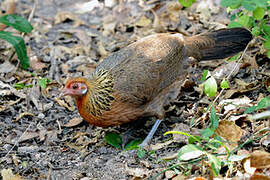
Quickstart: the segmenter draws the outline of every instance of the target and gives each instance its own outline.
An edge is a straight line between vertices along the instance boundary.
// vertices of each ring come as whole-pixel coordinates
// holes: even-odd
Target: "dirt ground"
[[[16,57],[9,61],[11,46],[1,40],[0,51],[1,56],[0,79],[0,170],[9,169],[20,178],[31,179],[109,179],[144,179],[153,177],[177,161],[175,157],[178,151],[186,142],[186,138],[179,138],[173,141],[171,136],[162,136],[168,130],[179,130],[188,132],[192,134],[199,134],[204,125],[192,128],[188,127],[192,118],[198,118],[203,114],[203,110],[211,101],[203,94],[199,85],[203,69],[213,70],[225,64],[223,60],[215,62],[195,64],[191,66],[190,74],[177,100],[167,107],[166,119],[161,125],[154,137],[152,144],[153,151],[143,158],[139,158],[136,150],[124,151],[111,146],[104,141],[104,137],[107,132],[115,132],[121,134],[136,126],[134,138],[143,138],[150,130],[154,122],[154,118],[143,118],[136,122],[117,127],[107,128],[92,127],[82,120],[71,97],[59,98],[59,91],[68,77],[91,74],[99,62],[112,53],[141,38],[157,32],[179,32],[188,36],[211,30],[223,28],[229,23],[229,17],[225,9],[219,5],[220,0],[205,0],[197,2],[189,8],[184,8],[176,1],[163,1],[153,0],[149,1],[135,0],[85,1],[63,0],[55,1],[47,0],[27,1],[23,0],[16,3],[15,13],[28,19],[30,12],[34,14],[30,20],[35,29],[24,37],[27,45],[31,66],[27,71],[20,68]],[[258,46],[254,42],[246,58],[247,62],[250,58],[256,59],[259,66],[257,69],[244,67],[239,69],[236,78],[246,82],[253,87],[245,91],[234,91],[229,98],[238,98],[247,97],[253,102],[257,102],[260,96],[270,96],[263,84],[269,81],[269,75],[257,75],[258,71],[269,71],[269,61],[259,54]],[[262,149],[269,150],[269,144],[264,147],[255,142],[246,146],[245,150]],[[172,171],[173,175],[162,173],[156,179],[171,179],[175,176],[177,171]],[[244,142],[253,131],[253,127],[249,124],[242,138]],[[32,86],[19,90],[14,88],[15,83],[23,83]],[[41,88],[39,83],[42,78],[46,78],[50,80],[46,88]],[[203,173],[195,167],[189,177],[196,177]],[[2,10],[9,1],[0,1]],[[248,124],[238,119],[238,125]],[[5,30],[13,31],[10,27]],[[204,173],[205,178],[210,174]],[[238,83],[232,83],[235,87]]]

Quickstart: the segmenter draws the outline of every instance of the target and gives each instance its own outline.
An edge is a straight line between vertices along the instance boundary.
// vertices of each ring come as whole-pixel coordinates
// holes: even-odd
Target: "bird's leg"
[[[147,136],[144,140],[139,146],[141,147],[145,147],[149,146],[150,142],[151,141],[154,134],[162,121],[163,120],[157,119],[155,122],[155,123],[152,128],[148,135]]]

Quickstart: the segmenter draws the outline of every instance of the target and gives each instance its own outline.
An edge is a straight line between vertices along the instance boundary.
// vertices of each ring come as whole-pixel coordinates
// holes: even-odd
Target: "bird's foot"
[[[148,150],[150,149],[150,144],[154,134],[162,121],[163,120],[157,119],[151,130],[147,136],[144,140],[139,146],[141,148]]]

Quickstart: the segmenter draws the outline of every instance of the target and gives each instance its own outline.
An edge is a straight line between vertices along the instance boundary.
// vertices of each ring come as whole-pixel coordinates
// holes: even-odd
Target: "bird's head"
[[[86,78],[83,78],[80,77],[76,78],[72,78],[67,81],[64,88],[62,90],[60,94],[60,96],[66,96],[68,95],[76,97],[85,95],[87,93],[88,89],[87,82]]]

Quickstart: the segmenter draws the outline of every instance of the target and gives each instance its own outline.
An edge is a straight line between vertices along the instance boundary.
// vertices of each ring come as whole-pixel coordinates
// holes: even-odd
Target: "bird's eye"
[[[77,83],[76,85],[75,83],[72,87],[72,89],[77,89],[78,87]]]

